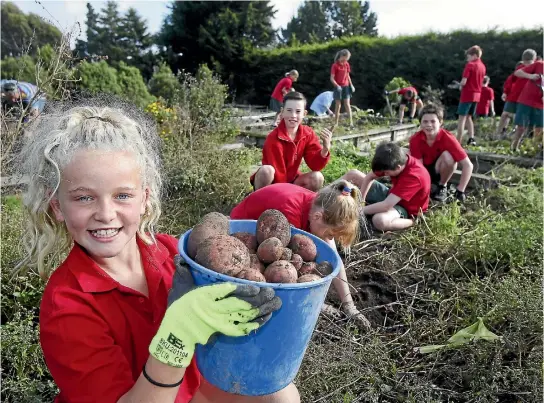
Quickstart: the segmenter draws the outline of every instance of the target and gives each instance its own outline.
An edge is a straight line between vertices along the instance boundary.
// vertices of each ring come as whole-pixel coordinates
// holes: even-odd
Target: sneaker
[[[467,146],[468,145],[476,146],[476,142],[474,138],[469,138],[467,142]]]
[[[438,185],[438,186],[435,192],[433,193],[432,198],[432,199],[436,201],[443,202],[447,199],[448,194],[447,193],[447,189],[445,185]]]

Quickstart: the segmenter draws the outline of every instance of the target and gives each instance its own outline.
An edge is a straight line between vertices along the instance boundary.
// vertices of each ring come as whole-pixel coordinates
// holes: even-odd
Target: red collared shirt
[[[259,189],[248,196],[231,211],[230,216],[233,219],[252,219],[257,220],[262,213],[268,209],[274,209],[278,210],[284,214],[291,225],[302,230],[309,231],[309,213],[312,205],[317,194],[314,192],[299,186],[288,183],[282,183],[280,184],[273,184]]]
[[[483,83],[483,79],[486,73],[486,67],[480,59],[475,60],[467,63],[464,69],[462,77],[467,79],[466,83],[461,90],[460,102],[463,103],[479,102]]]
[[[283,104],[283,101],[284,95],[282,91],[283,89],[288,90],[292,89],[293,84],[293,80],[288,76],[289,77],[285,77],[278,82],[275,87],[271,96],[273,98],[277,100],[281,103]]]
[[[442,128],[438,133],[432,145],[429,146],[425,132],[422,130],[417,132],[410,138],[409,145],[410,155],[417,159],[422,159],[424,165],[430,165],[436,162],[436,161],[444,151],[448,151],[452,156],[455,162],[463,161],[468,155],[452,133]]]
[[[263,147],[262,156],[262,165],[269,165],[273,166],[275,170],[274,183],[291,183],[300,175],[299,168],[303,158],[309,168],[313,171],[320,171],[325,167],[330,158],[330,151],[325,158],[321,156],[322,147],[317,136],[311,127],[300,125],[294,140],[290,138],[283,119],[277,128],[268,134]],[[253,180],[254,174],[251,179]]]
[[[166,310],[168,292],[171,287],[174,270],[173,257],[177,252],[177,240],[167,235],[157,235],[157,245],[148,245],[137,239],[148,285],[148,297],[117,282],[96,264],[79,245],[75,244],[69,255],[60,267],[53,272],[46,286],[40,308],[40,339],[46,363],[60,391],[55,403],[94,402],[115,402],[135,384],[149,356],[148,347],[160,324]],[[187,369],[175,403],[189,402],[199,387],[200,376],[194,360]]]
[[[391,178],[392,186],[389,193],[394,194],[402,199],[397,203],[406,209],[408,213],[413,216],[426,212],[428,208],[431,184],[430,176],[426,168],[422,165],[420,161],[409,155],[404,170],[398,175]]]

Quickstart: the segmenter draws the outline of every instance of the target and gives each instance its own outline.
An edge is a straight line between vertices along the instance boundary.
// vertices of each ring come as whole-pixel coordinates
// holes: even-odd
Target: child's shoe
[[[431,198],[436,201],[440,202],[444,202],[447,198],[448,194],[447,191],[447,187],[444,185],[439,184],[436,189],[436,191],[432,194]]]
[[[476,142],[474,138],[472,137],[473,138],[469,138],[467,142],[467,144],[468,146],[473,145],[471,146],[476,146]]]

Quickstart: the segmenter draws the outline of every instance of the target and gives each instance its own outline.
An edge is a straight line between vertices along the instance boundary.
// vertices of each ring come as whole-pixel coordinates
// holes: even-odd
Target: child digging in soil
[[[350,102],[351,95],[355,92],[355,88],[352,83],[350,76],[351,69],[348,61],[352,55],[347,49],[343,49],[335,54],[334,62],[331,67],[330,80],[334,87],[335,113],[335,121],[337,126],[339,124],[339,120],[342,101],[343,101],[345,109],[348,115],[350,128],[353,128],[352,112]]]
[[[468,145],[477,145],[474,136],[474,125],[472,117],[475,113],[476,107],[480,99],[483,80],[487,69],[481,60],[482,51],[479,46],[473,46],[466,51],[467,59],[467,63],[465,66],[460,84],[461,93],[459,105],[457,111],[459,117],[457,131],[457,140],[462,144],[463,133],[466,124],[469,137],[468,141]]]
[[[360,193],[358,189],[346,180],[339,180],[321,189],[318,193],[288,183],[274,184],[253,192],[232,210],[230,215],[231,219],[258,219],[263,212],[268,209],[276,209],[283,213],[291,224],[296,228],[309,232],[326,241],[336,251],[336,242],[344,248],[349,248],[357,237],[359,226]],[[356,308],[351,295],[344,266],[343,265],[337,278],[333,280],[333,284],[340,298],[342,311],[347,315],[354,318],[360,327],[367,329],[371,326],[366,319]],[[330,308],[327,304],[323,310],[330,312]]]
[[[324,177],[320,171],[325,167],[330,158],[330,152],[332,132],[325,128],[321,131],[319,139],[310,126],[301,125],[306,112],[306,99],[301,93],[291,92],[285,96],[283,108],[281,114],[282,119],[278,127],[267,136],[262,151],[262,165],[250,178],[250,182],[256,190],[274,183],[291,183],[315,191],[323,187]],[[302,158],[313,172],[301,173],[299,170]],[[320,137],[322,145],[318,142]]]
[[[421,111],[421,118],[420,131],[416,133],[410,138],[409,147],[410,155],[420,161],[428,171],[431,179],[431,183],[437,185],[435,190],[431,195],[432,199],[442,202],[447,199],[447,184],[459,163],[462,167],[461,177],[454,197],[461,202],[466,201],[465,190],[473,172],[473,165],[466,153],[453,134],[441,127],[443,120],[443,108],[428,103]]]
[[[360,213],[372,217],[372,222],[375,228],[382,231],[394,231],[409,228],[414,224],[414,218],[427,211],[431,184],[429,173],[419,160],[409,155],[398,145],[392,142],[378,144],[372,162],[372,172],[365,174],[355,169],[351,170],[345,174],[343,178],[357,185],[361,190],[361,194],[366,203]],[[391,189],[374,179],[389,175],[392,183]]]
[[[401,97],[399,108],[399,124],[402,124],[404,119],[404,113],[407,105],[409,109],[409,120],[411,123],[416,114],[423,107],[423,103],[414,87],[406,87],[400,89],[389,91],[385,91],[386,96],[394,93],[398,93]]]
[[[280,80],[276,85],[271,96],[269,108],[276,113],[274,120],[273,126],[276,127],[278,125],[284,97],[290,92],[295,91],[292,87],[294,82],[298,81],[299,75],[298,71],[293,69],[287,73],[285,73],[285,77]]]
[[[177,254],[177,240],[169,235],[153,233],[160,214],[161,175],[159,171],[158,138],[154,125],[137,110],[126,106],[104,107],[102,101],[86,100],[83,106],[60,109],[41,116],[22,152],[25,174],[31,178],[24,202],[29,215],[28,230],[28,256],[19,267],[35,267],[42,277],[47,277],[46,258],[68,256],[48,279],[40,307],[40,340],[46,363],[60,391],[55,402],[251,402],[255,401],[300,402],[294,384],[268,397],[249,398],[224,393],[202,380],[193,357],[196,343],[206,344],[214,332],[239,337],[259,328],[281,304],[272,289],[226,283],[195,287],[189,269]]]
[[[543,61],[538,60],[532,64],[516,71],[514,74],[518,77],[527,80],[518,98],[516,111],[515,122],[517,127],[511,147],[513,151],[518,151],[522,137],[527,128],[534,127],[534,140],[535,145],[539,150],[537,156],[542,158],[542,140],[544,96]]]

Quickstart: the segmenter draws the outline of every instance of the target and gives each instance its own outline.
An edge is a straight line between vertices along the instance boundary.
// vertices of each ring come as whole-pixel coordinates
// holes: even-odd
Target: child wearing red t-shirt
[[[436,189],[431,195],[432,199],[442,202],[447,199],[447,184],[456,168],[458,163],[462,166],[461,177],[455,193],[456,199],[463,203],[466,198],[465,191],[473,172],[473,165],[462,147],[453,134],[441,127],[443,120],[443,108],[428,103],[421,111],[421,129],[410,138],[409,147],[410,155],[422,162],[429,173],[431,179],[431,183],[436,185]]]
[[[350,128],[353,128],[353,123],[350,102],[351,95],[355,92],[355,88],[352,83],[350,76],[351,69],[348,61],[352,55],[347,49],[343,49],[335,54],[334,62],[331,67],[330,80],[334,87],[335,113],[335,121],[338,126],[342,100],[346,111],[348,113]]]
[[[385,91],[386,96],[394,93],[398,93],[401,97],[399,108],[399,124],[402,124],[404,119],[404,113],[407,105],[409,109],[409,121],[411,122],[415,116],[416,112],[418,113],[423,106],[423,102],[419,96],[417,90],[413,87],[406,87],[400,89],[389,91]]]
[[[299,77],[298,71],[294,69],[285,74],[285,77],[280,80],[276,85],[271,96],[269,107],[272,111],[277,112],[272,126],[277,127],[280,114],[283,104],[283,100],[286,94],[295,90],[292,88],[293,82],[297,81]]]
[[[480,100],[477,105],[476,112],[477,117],[487,117],[489,116],[494,117],[495,115],[494,100],[494,93],[493,89],[489,87],[490,80],[490,76],[484,76],[481,93]]]
[[[336,251],[336,242],[345,249],[349,248],[356,239],[359,227],[360,192],[357,187],[345,180],[338,180],[323,188],[317,193],[289,183],[274,184],[253,192],[232,210],[230,215],[231,219],[257,219],[265,210],[272,209],[278,210],[284,214],[292,226],[311,233],[327,242]],[[337,278],[333,280],[333,284],[340,298],[342,311],[354,319],[364,328],[370,328],[369,322],[356,308],[351,295],[345,269],[343,264]],[[330,311],[327,305],[323,310]]]
[[[85,106],[58,109],[40,117],[31,137],[22,150],[23,172],[31,178],[24,202],[29,214],[27,256],[19,268],[35,267],[44,279],[49,276],[45,260],[67,255],[66,259],[49,277],[40,306],[40,341],[46,363],[60,391],[54,402],[171,402],[180,403],[209,401],[204,396],[220,396],[215,401],[227,401],[224,396],[237,399],[202,381],[194,359],[195,344],[206,344],[213,334],[220,333],[232,336],[242,336],[260,327],[282,303],[278,298],[258,287],[225,282],[196,288],[188,267],[177,253],[177,239],[164,234],[154,234],[153,228],[159,220],[161,182],[158,148],[159,138],[145,116],[133,108],[116,103],[115,108],[104,107],[99,99],[86,101]],[[298,393],[292,385],[271,396],[274,402],[299,402]]]
[[[475,113],[477,104],[480,99],[483,80],[487,69],[481,60],[482,51],[479,46],[473,46],[466,51],[467,63],[464,69],[460,86],[461,93],[459,105],[457,111],[459,117],[457,131],[457,138],[460,143],[462,142],[463,133],[466,124],[469,137],[468,142],[469,145],[475,145],[474,132],[474,126],[472,117]]]
[[[368,216],[372,216],[372,222],[375,228],[382,231],[394,231],[409,228],[414,224],[414,218],[427,211],[431,185],[431,180],[428,172],[419,160],[409,155],[398,145],[392,142],[378,144],[372,162],[372,172],[365,174],[355,169],[348,172],[343,178],[357,185],[361,190],[361,194],[366,203],[361,212]],[[374,179],[388,175],[391,179],[392,187],[390,188]]]
[[[516,76],[527,80],[518,98],[515,121],[517,128],[511,147],[513,150],[517,151],[523,135],[527,128],[534,127],[534,141],[536,146],[540,148],[538,156],[541,156],[542,148],[543,111],[544,93],[544,64],[542,60],[537,60],[534,63],[515,72]]]
[[[302,121],[306,113],[306,99],[301,93],[291,92],[285,96],[283,108],[281,114],[282,119],[279,126],[267,135],[262,152],[262,166],[249,179],[255,190],[274,183],[291,183],[315,191],[323,187],[324,177],[320,171],[325,167],[330,158],[330,151],[332,132],[326,128],[322,129],[319,139],[309,126],[302,125]],[[303,158],[312,172],[302,173],[298,170]],[[318,142],[320,137],[322,145]]]

